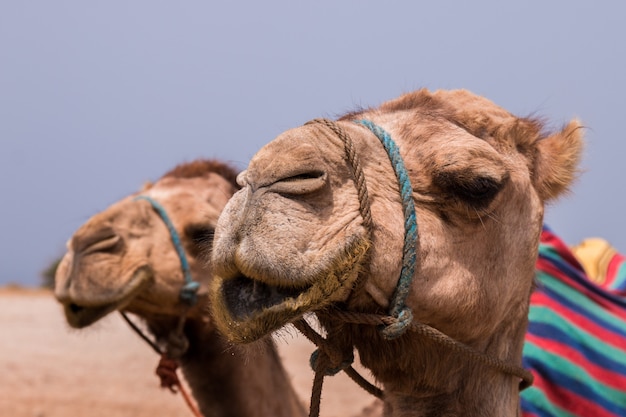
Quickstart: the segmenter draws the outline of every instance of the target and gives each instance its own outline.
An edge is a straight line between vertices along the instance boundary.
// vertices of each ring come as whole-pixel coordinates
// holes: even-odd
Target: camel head
[[[378,108],[350,113],[335,123],[353,142],[356,158],[351,164],[346,156],[345,141],[325,124],[309,124],[284,132],[260,150],[237,180],[242,187],[227,204],[216,229],[212,262],[217,277],[212,286],[214,316],[221,331],[237,342],[250,342],[310,312],[329,312],[332,305],[359,312],[387,313],[398,282],[403,258],[404,218],[398,181],[381,141],[357,120],[366,119],[383,128],[397,144],[409,174],[418,228],[414,273],[405,302],[416,320],[426,323],[455,338],[471,344],[480,339],[489,343],[489,335],[503,329],[523,335],[545,203],[563,194],[576,176],[583,141],[579,121],[573,120],[560,131],[548,134],[538,120],[516,117],[487,100],[464,90],[431,92],[421,89],[385,103]],[[364,223],[353,165],[361,165],[371,209],[371,226]]]
[[[229,167],[217,161],[200,160],[180,165],[140,192],[124,198],[92,217],[76,231],[67,244],[67,251],[58,268],[55,279],[55,297],[62,303],[68,323],[75,328],[86,327],[115,310],[126,310],[142,316],[175,316],[181,314],[182,302],[179,296],[184,279],[181,261],[176,251],[166,224],[148,201],[137,196],[150,197],[164,208],[179,236],[194,280],[199,282],[198,303],[188,314],[201,314],[206,300],[207,286],[211,274],[205,254],[210,249],[213,233],[219,214],[237,187],[234,181],[236,173]]]

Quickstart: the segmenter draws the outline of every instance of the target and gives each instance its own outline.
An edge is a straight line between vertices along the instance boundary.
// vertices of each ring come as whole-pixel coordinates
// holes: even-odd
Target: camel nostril
[[[236,183],[241,187],[245,187],[248,183],[246,175],[247,175],[247,170],[245,170],[241,172],[241,173],[237,175],[236,179]]]
[[[119,235],[115,235],[103,238],[91,244],[84,249],[82,253],[84,255],[95,252],[112,252],[119,248],[118,244],[122,243],[122,239]]]

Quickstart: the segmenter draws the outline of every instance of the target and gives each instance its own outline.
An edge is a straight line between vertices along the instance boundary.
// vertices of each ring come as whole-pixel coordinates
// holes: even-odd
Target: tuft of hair
[[[584,145],[584,127],[578,119],[572,119],[562,130],[537,141],[538,156],[535,163],[534,180],[539,193],[544,201],[554,199],[566,192],[579,173],[578,167],[581,159]]]
[[[224,162],[213,159],[198,159],[193,161],[180,164],[163,175],[162,178],[170,177],[177,178],[191,178],[200,177],[211,173],[215,173],[221,176],[230,182],[236,189],[241,188],[237,185],[236,178],[238,174],[238,170],[232,166]]]

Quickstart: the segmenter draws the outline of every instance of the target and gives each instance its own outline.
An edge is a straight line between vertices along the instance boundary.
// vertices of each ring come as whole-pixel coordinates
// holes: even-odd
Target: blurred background
[[[464,88],[485,96],[518,116],[543,116],[554,130],[578,116],[588,128],[583,174],[570,195],[548,208],[546,222],[571,245],[591,236],[603,236],[621,251],[626,251],[626,227],[622,221],[625,198],[622,167],[626,156],[626,143],[619,126],[626,110],[626,3],[613,2],[608,5],[581,1],[469,2],[332,1],[298,2],[294,1],[230,2],[136,0],[80,1],[0,1],[0,285],[12,283],[27,286],[41,285],[41,273],[63,253],[66,240],[87,218],[178,164],[201,157],[220,158],[242,169],[257,150],[279,133],[317,117],[334,117],[357,107],[370,107],[417,88],[442,89]]]

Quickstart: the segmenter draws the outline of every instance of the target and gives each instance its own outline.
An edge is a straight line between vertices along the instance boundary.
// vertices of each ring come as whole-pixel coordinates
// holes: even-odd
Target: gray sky
[[[541,115],[556,129],[577,116],[589,127],[583,175],[571,194],[548,209],[547,223],[571,245],[588,236],[604,236],[620,250],[626,252],[626,228],[623,224],[625,139],[619,127],[626,111],[626,3],[567,1],[436,1],[279,1],[245,2],[169,1],[54,1],[0,1],[0,226],[0,283],[40,284],[40,271],[63,252],[66,239],[90,216],[181,162],[201,157],[217,157],[244,168],[253,153],[279,133],[316,117],[332,117],[359,106],[373,106],[416,88],[465,88],[485,96],[519,116]]]

